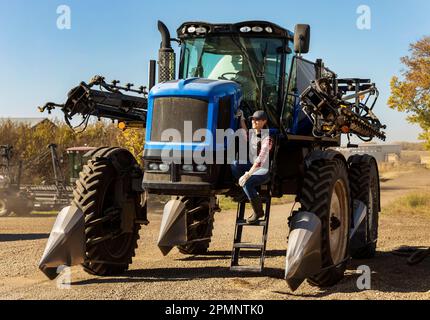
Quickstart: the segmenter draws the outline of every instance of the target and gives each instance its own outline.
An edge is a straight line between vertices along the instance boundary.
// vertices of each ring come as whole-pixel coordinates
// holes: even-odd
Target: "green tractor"
[[[162,38],[158,62],[158,84],[156,78],[155,61],[150,62],[149,87],[134,88],[133,84],[120,85],[119,81],[106,82],[102,76],[96,76],[88,83],[82,82],[70,91],[64,104],[47,103],[40,111],[62,108],[67,122],[75,115],[114,119],[122,128],[134,127],[146,128],[144,167],[140,167],[129,151],[114,146],[93,150],[77,181],[71,206],[63,209],[54,228],[64,232],[52,234],[40,263],[40,269],[51,279],[56,277],[58,264],[74,265],[81,264],[87,272],[97,275],[119,274],[127,270],[135,253],[140,227],[148,223],[145,194],[169,195],[173,198],[165,204],[158,242],[161,251],[166,254],[176,246],[183,254],[203,254],[209,249],[218,195],[227,195],[239,200],[231,267],[232,271],[263,271],[271,198],[294,194],[301,206],[291,217],[285,278],[293,290],[306,279],[317,286],[330,286],[342,279],[349,257],[370,257],[375,254],[380,206],[378,173],[375,159],[367,155],[348,158],[330,148],[340,146],[342,134],[348,139],[353,135],[367,141],[375,137],[385,140],[384,127],[373,112],[378,95],[377,87],[368,79],[340,78],[319,59],[314,62],[302,58],[310,49],[310,25],[297,25],[294,33],[276,24],[265,21],[246,21],[232,24],[215,24],[200,22],[186,22],[177,29],[177,38],[172,39],[166,26],[160,21],[158,27]],[[265,219],[257,224],[263,227],[263,243],[249,244],[241,242],[242,229],[248,226],[243,217],[246,206],[230,170],[231,162],[241,161],[240,142],[236,143],[239,126],[238,109],[243,110],[246,119],[259,109],[265,111],[274,145],[270,160],[271,181],[261,187],[260,194],[265,200]],[[239,265],[239,252],[251,248],[261,253],[260,266],[253,268]],[[179,76],[176,76],[176,57],[171,44],[173,40],[180,44]]]

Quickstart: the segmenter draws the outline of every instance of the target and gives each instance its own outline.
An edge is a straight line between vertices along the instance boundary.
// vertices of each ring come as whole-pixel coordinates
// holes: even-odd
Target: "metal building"
[[[395,144],[361,144],[356,148],[347,148],[343,147],[334,149],[344,154],[343,155],[347,158],[352,155],[357,154],[368,154],[374,157],[379,162],[386,162],[393,161],[393,159],[399,159],[401,155],[401,145]]]

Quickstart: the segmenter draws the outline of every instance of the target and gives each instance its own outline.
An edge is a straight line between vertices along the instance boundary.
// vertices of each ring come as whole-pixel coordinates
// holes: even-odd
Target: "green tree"
[[[395,76],[391,79],[391,95],[388,101],[389,108],[408,113],[408,121],[420,125],[423,131],[418,138],[426,141],[426,148],[430,150],[430,36],[426,36],[418,41],[410,45],[410,55],[400,58],[405,67],[401,72],[402,80]]]

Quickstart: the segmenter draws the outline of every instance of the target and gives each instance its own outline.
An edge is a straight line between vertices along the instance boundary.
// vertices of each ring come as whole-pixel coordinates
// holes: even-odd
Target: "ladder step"
[[[262,201],[266,205],[264,210],[265,214],[264,218],[254,223],[248,224],[244,216],[245,215],[246,203],[242,201],[238,206],[236,219],[234,239],[231,260],[231,265],[230,270],[234,271],[262,273],[264,265],[266,247],[270,213],[271,198],[269,193],[267,197],[262,197]],[[247,226],[262,226],[262,238],[261,243],[251,243],[241,242],[242,238],[243,228]],[[239,265],[239,261],[241,257],[243,252],[243,258],[245,258],[248,254],[259,255],[259,265]],[[244,252],[240,249],[245,249]]]
[[[234,243],[233,247],[236,248],[252,249],[256,249],[263,250],[264,246],[263,244],[259,244],[245,243]]]
[[[248,266],[231,266],[230,269],[231,271],[248,272],[262,272],[263,270],[264,269],[260,267]]]
[[[266,220],[260,220],[257,222],[250,224],[245,221],[247,220],[237,220],[237,223],[235,223],[239,226],[264,226],[268,223],[267,222]]]

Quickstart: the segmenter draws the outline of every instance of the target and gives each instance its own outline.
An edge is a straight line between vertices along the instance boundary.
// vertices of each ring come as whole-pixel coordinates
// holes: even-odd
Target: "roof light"
[[[262,32],[263,30],[263,28],[259,26],[254,26],[252,29],[253,32]]]
[[[206,33],[207,31],[208,30],[204,27],[199,27],[194,30],[198,33]]]
[[[272,28],[268,26],[268,27],[265,28],[265,31],[268,33],[272,33],[273,31],[273,29]]]
[[[197,29],[193,26],[192,26],[188,28],[187,31],[189,33],[194,33],[196,30]]]
[[[240,28],[240,32],[242,32],[246,33],[251,31],[253,29],[249,28],[251,27],[245,26]]]

